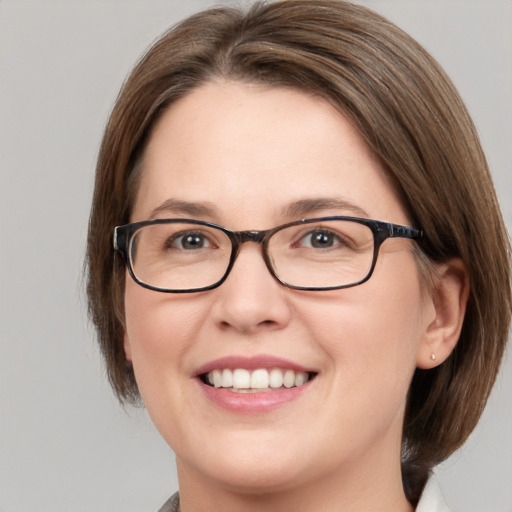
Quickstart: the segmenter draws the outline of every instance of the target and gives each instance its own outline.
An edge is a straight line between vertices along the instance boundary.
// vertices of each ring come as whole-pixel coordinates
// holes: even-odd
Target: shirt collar
[[[448,507],[443,497],[439,484],[435,475],[431,475],[426,484],[419,501],[415,512],[450,512]]]

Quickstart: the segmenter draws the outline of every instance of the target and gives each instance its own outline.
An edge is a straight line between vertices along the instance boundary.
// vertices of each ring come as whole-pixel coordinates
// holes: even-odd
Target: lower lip
[[[311,381],[301,386],[290,388],[282,388],[270,391],[243,393],[234,392],[224,388],[217,388],[209,386],[199,380],[200,387],[208,399],[216,405],[231,412],[243,414],[252,414],[272,411],[289,403],[299,398],[309,387]]]

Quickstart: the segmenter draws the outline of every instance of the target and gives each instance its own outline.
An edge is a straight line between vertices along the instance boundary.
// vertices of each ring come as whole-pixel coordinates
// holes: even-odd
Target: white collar
[[[448,507],[443,497],[439,484],[435,475],[431,475],[426,484],[416,509],[416,512],[450,512]]]

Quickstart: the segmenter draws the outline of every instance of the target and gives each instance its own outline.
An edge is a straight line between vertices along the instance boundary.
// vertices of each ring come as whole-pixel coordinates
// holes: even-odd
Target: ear
[[[454,258],[437,266],[433,276],[434,280],[434,286],[430,295],[426,300],[429,304],[427,310],[429,311],[425,329],[417,357],[417,367],[423,369],[429,369],[439,365],[447,359],[452,352],[458,342],[463,323],[469,292],[469,274],[465,264],[458,258]]]
[[[126,360],[129,362],[132,362],[131,348],[128,336],[125,330],[124,334],[123,345],[125,353]]]

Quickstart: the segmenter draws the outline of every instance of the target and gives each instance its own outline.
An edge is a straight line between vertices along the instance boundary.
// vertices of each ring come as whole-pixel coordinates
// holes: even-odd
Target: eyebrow
[[[332,209],[340,209],[351,213],[359,217],[363,217],[368,218],[369,216],[365,210],[358,206],[343,198],[309,198],[296,201],[284,207],[281,211],[282,215],[288,217],[303,217],[318,211]]]
[[[335,209],[346,211],[360,217],[369,218],[368,213],[360,207],[343,198],[308,198],[292,202],[281,209],[281,214],[283,217],[296,218],[303,218],[308,215],[322,210]],[[207,202],[192,202],[170,198],[154,209],[151,213],[149,219],[154,218],[163,213],[172,213],[176,215],[182,215],[194,218],[215,217],[219,216],[219,210],[213,203]]]
[[[149,218],[155,218],[158,214],[163,212],[194,217],[214,217],[218,211],[213,203],[205,202],[190,202],[172,198],[166,200],[152,211]]]

